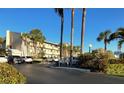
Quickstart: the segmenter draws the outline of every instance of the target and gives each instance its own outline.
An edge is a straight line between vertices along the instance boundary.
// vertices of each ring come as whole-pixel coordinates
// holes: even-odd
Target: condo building
[[[35,48],[33,43],[30,39],[26,38],[22,38],[21,35],[21,33],[13,32],[12,32],[8,30],[6,33],[6,37],[5,46],[6,44],[5,48],[7,49],[11,49],[12,51],[12,55],[25,56],[34,56],[34,54],[38,54],[42,53],[44,54],[43,57],[48,58],[59,58],[60,49],[59,48],[59,44],[48,42],[46,41],[42,44],[38,42],[37,43],[35,46]]]

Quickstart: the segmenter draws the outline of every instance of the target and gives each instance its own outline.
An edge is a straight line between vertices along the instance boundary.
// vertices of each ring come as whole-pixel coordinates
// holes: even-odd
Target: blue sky
[[[0,36],[4,37],[7,29],[15,32],[28,32],[32,30],[33,29],[37,28],[41,30],[45,36],[47,40],[48,41],[52,42],[59,43],[60,39],[60,19],[55,12],[54,9],[49,9],[51,8],[45,9],[28,9],[22,8],[24,9],[18,9],[14,8],[16,9],[0,9]],[[90,43],[93,45],[93,49],[99,48],[103,48],[104,46],[103,42],[98,42],[97,43],[96,38],[101,31],[104,31],[108,29],[112,30],[112,32],[116,31],[118,27],[124,27],[124,9],[106,9],[108,8],[102,9],[98,9],[100,8],[94,9],[89,9],[91,8],[87,9],[86,25],[85,40],[85,51],[88,51],[88,47]],[[75,16],[74,23],[75,27],[74,34],[74,44],[76,45],[80,45],[80,40],[81,26],[81,22],[82,10],[80,9],[75,9]],[[69,43],[70,41],[71,21],[71,9],[65,9],[65,14],[64,33],[64,42],[65,42]],[[115,40],[108,45],[108,49],[113,50],[117,50],[117,43]],[[123,48],[122,50],[124,50]]]

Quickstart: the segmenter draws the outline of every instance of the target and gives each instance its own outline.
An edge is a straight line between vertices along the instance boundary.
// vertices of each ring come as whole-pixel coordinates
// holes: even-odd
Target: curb
[[[48,66],[51,68],[63,69],[68,70],[72,70],[84,72],[90,72],[90,70],[88,69],[83,69],[77,68],[65,67],[60,67]]]

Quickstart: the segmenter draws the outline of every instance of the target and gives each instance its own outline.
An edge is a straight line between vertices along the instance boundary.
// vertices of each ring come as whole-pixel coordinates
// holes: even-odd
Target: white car
[[[8,62],[7,57],[3,56],[0,56],[0,63],[4,63]]]
[[[26,57],[23,57],[23,62],[30,63],[34,62],[33,61],[32,57],[28,57],[30,56]]]
[[[58,62],[60,60],[56,58],[54,59],[53,60],[53,61]]]

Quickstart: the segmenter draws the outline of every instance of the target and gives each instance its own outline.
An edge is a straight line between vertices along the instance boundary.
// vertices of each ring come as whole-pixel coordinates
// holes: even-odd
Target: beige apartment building
[[[43,45],[43,50],[46,58],[59,58],[60,53],[59,50],[59,45],[54,43],[48,42],[44,42]]]
[[[7,31],[6,34],[6,43],[5,41],[6,45],[6,48],[11,48],[12,52],[12,55],[27,56],[34,56],[35,52],[36,54],[40,54],[41,51],[42,53],[43,51],[44,55],[43,57],[50,58],[59,58],[60,49],[59,48],[59,44],[48,42],[46,41],[42,44],[38,42],[35,46],[37,47],[34,47],[33,42],[29,39],[22,39],[21,37],[21,33],[11,32],[12,31]]]

